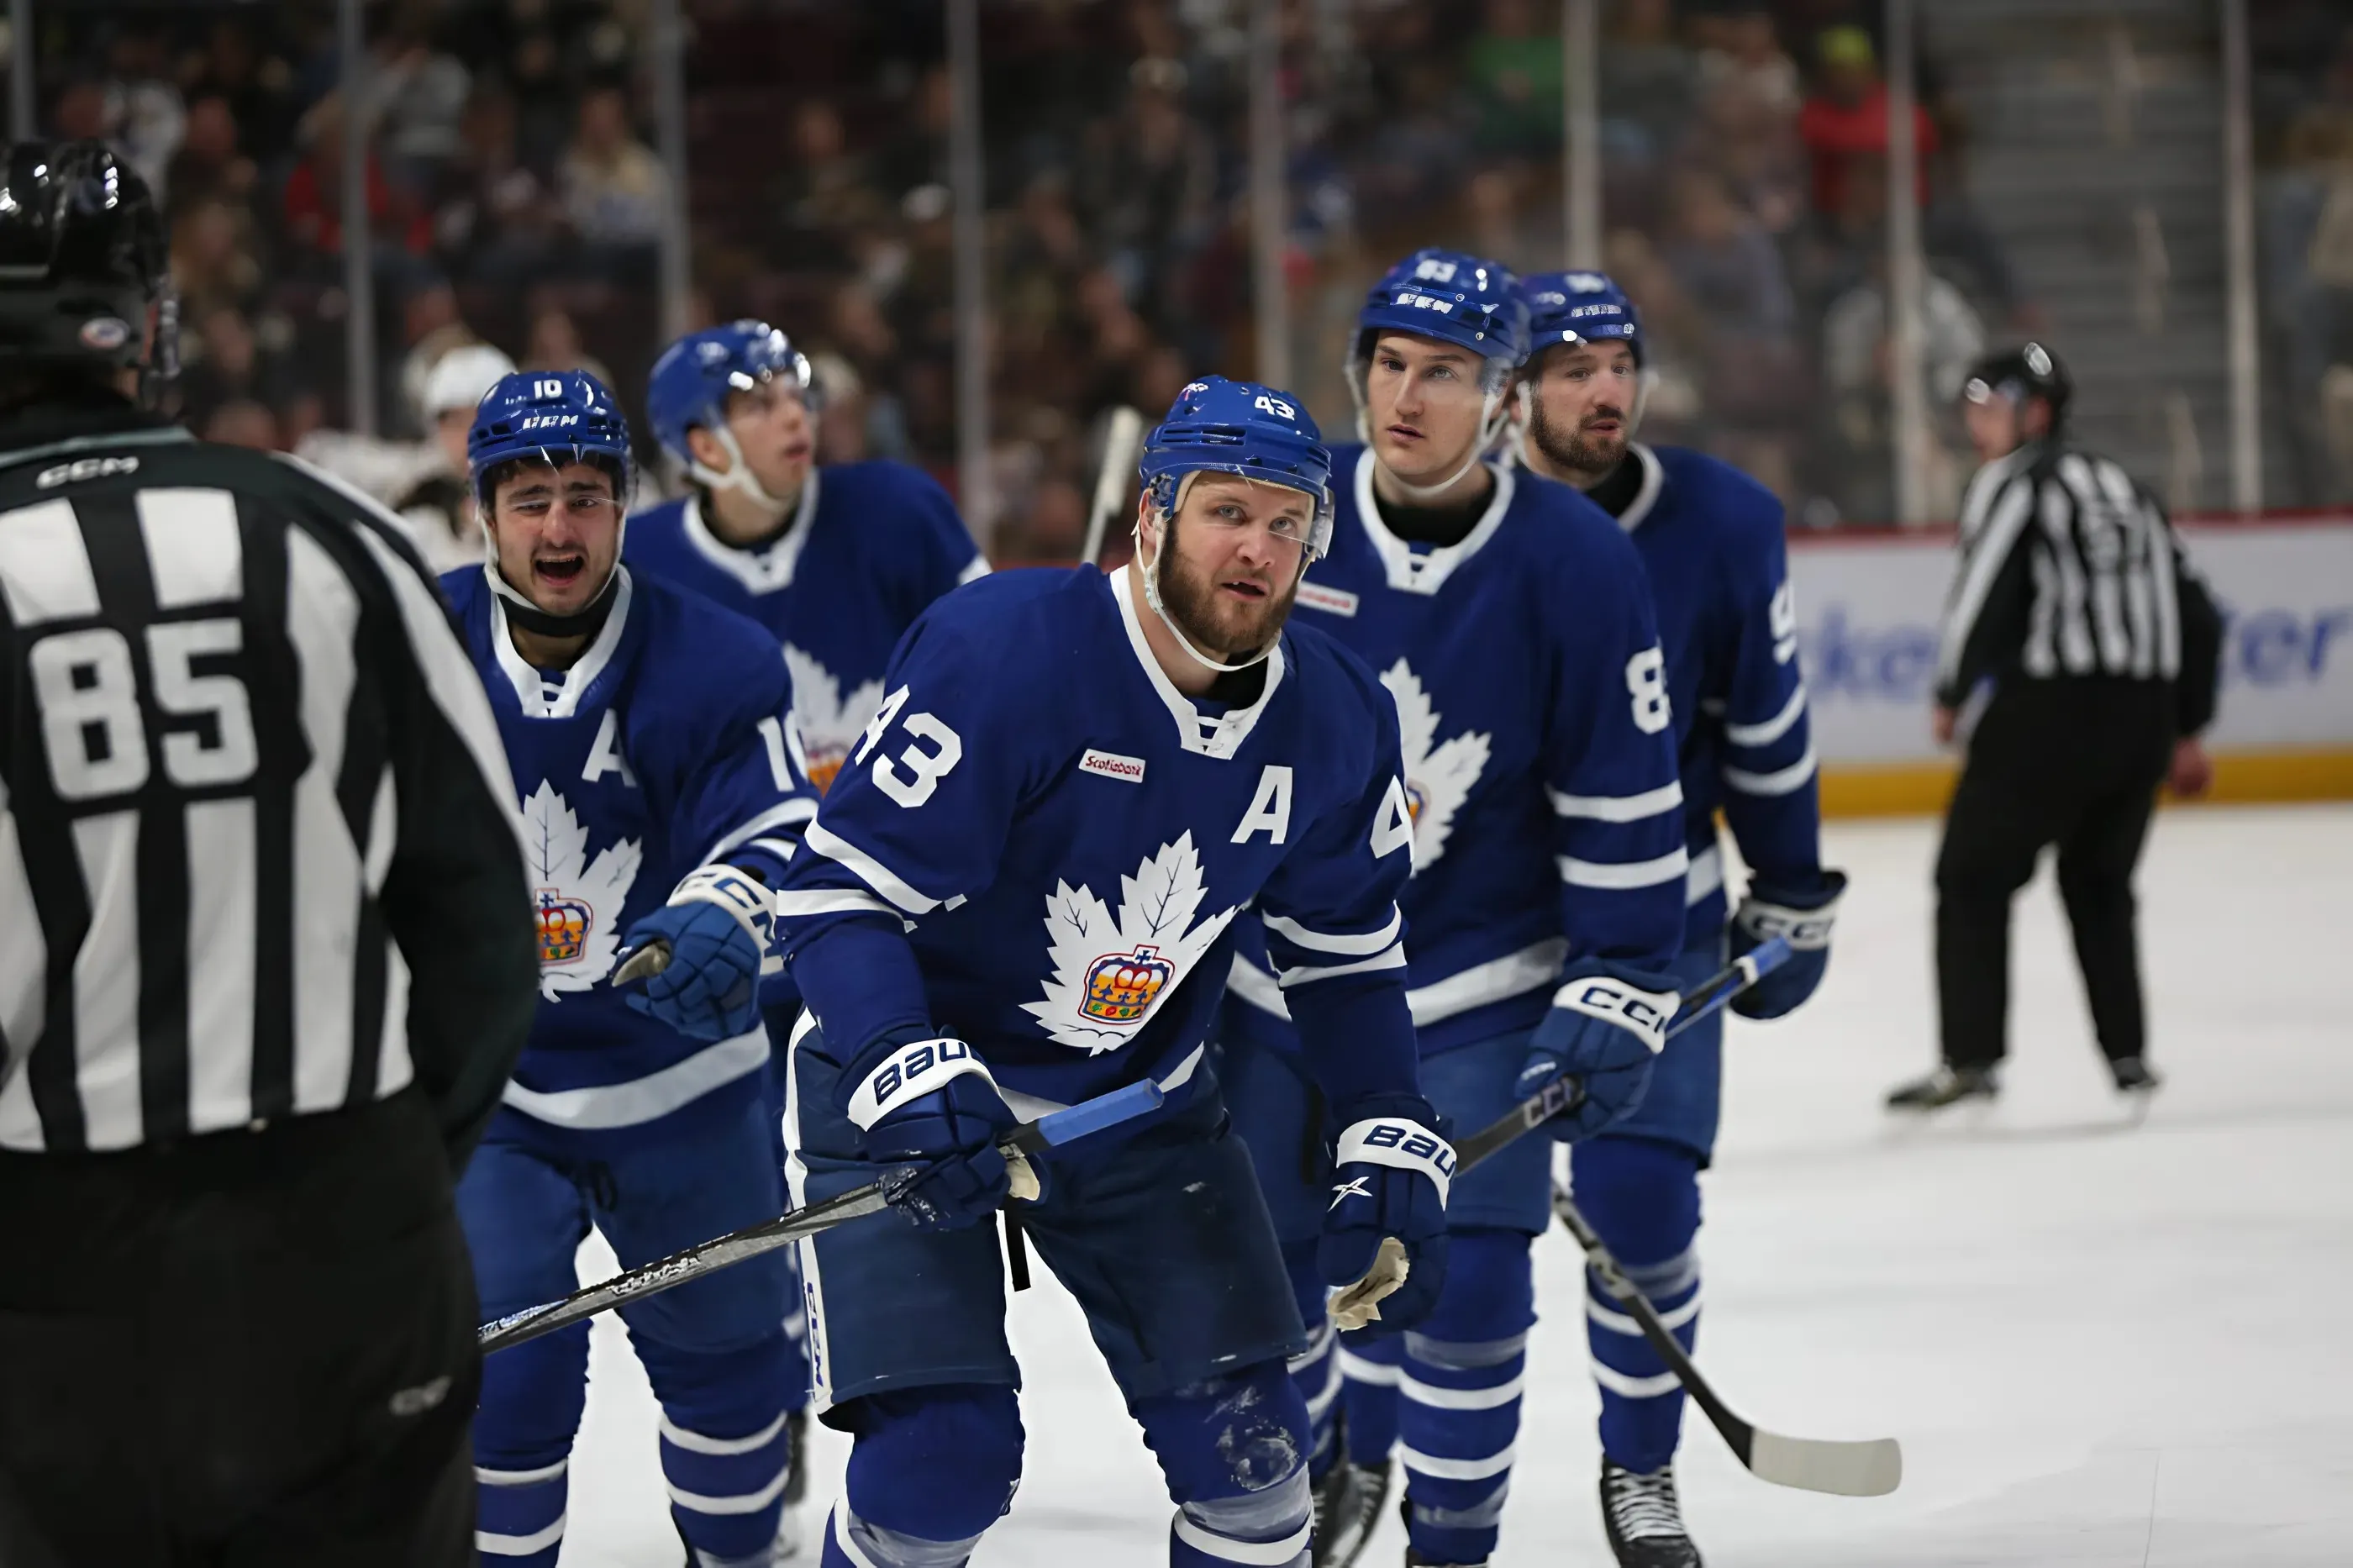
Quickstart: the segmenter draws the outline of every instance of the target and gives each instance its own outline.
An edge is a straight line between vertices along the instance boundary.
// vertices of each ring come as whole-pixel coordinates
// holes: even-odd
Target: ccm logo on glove
[[[867,1078],[852,1096],[846,1113],[860,1130],[870,1130],[881,1117],[918,1098],[942,1089],[955,1078],[976,1073],[994,1088],[993,1078],[965,1041],[943,1037],[914,1042],[898,1049]]]
[[[712,904],[729,912],[753,941],[762,958],[762,973],[780,972],[782,959],[772,952],[776,894],[761,882],[735,867],[723,864],[701,867],[680,882],[667,901],[673,906],[699,903]]]
[[[1759,944],[1777,935],[1784,938],[1791,949],[1802,952],[1828,949],[1831,940],[1838,900],[1834,894],[1829,902],[1809,910],[1757,900],[1754,895],[1742,903],[1736,919],[1740,930]]]
[[[1681,1001],[1672,992],[1647,992],[1599,974],[1569,982],[1555,994],[1555,1005],[1618,1025],[1641,1037],[1654,1055],[1663,1048],[1667,1026]]]
[[[1449,1192],[1457,1160],[1451,1145],[1424,1127],[1406,1120],[1380,1118],[1356,1121],[1341,1133],[1334,1163],[1366,1163],[1424,1173],[1435,1184],[1442,1203]]]

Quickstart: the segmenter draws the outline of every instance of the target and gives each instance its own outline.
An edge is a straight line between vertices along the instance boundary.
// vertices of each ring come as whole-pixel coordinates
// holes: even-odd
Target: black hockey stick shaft
[[[1585,1251],[1588,1264],[1603,1290],[1624,1310],[1747,1470],[1774,1484],[1838,1495],[1875,1496],[1894,1491],[1902,1480],[1901,1449],[1895,1440],[1837,1441],[1789,1437],[1758,1429],[1734,1411],[1718,1395],[1647,1299],[1630,1280],[1567,1192],[1555,1184],[1553,1210]]]
[[[1469,1135],[1455,1145],[1457,1174],[1477,1165],[1540,1124],[1583,1101],[1583,1088],[1574,1078],[1561,1078],[1487,1126]],[[1681,995],[1666,1035],[1669,1038],[1728,1005],[1734,997],[1788,961],[1791,952],[1785,939],[1775,936]]]
[[[528,1342],[623,1304],[646,1298],[889,1206],[902,1179],[895,1173],[754,1226],[691,1247],[553,1301],[535,1306],[480,1326],[478,1345],[484,1353]],[[1165,1097],[1156,1083],[1147,1079],[1023,1124],[998,1145],[1008,1154],[1037,1154],[1157,1110]]]

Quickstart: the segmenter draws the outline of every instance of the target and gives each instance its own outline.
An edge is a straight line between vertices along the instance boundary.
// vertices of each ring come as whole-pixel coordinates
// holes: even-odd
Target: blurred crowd
[[[2259,0],[2250,10],[2258,177],[2258,217],[2269,396],[2293,443],[2300,493],[2317,503],[2353,502],[2353,15],[2340,0]]]
[[[487,341],[527,367],[595,368],[635,407],[659,341],[658,247],[672,198],[651,139],[647,0],[378,0],[367,7],[368,88],[344,103],[326,0],[122,5],[42,4],[34,38],[45,131],[111,137],[164,194],[185,326],[185,416],[210,437],[290,449],[345,421],[344,138],[364,135],[382,423],[392,438],[424,441],[429,368],[452,345]],[[1608,262],[1645,310],[1657,379],[1646,434],[1704,446],[1757,473],[1811,526],[1890,516],[1884,246],[1887,121],[1874,0],[1608,0],[1601,73]],[[1154,414],[1198,371],[1252,371],[1244,0],[983,0],[994,542],[1005,559],[1067,557],[1077,550],[1103,416],[1123,403]],[[814,351],[829,400],[824,457],[902,457],[955,483],[955,426],[947,79],[937,0],[688,0],[689,192],[696,321],[763,315]],[[1335,440],[1353,424],[1339,366],[1361,291],[1387,263],[1419,244],[1460,244],[1533,271],[1562,264],[1559,0],[1290,0],[1282,27],[1293,379]],[[1926,345],[1932,400],[1944,405],[1984,342],[2032,317],[1966,185],[1967,125],[1928,62],[1920,80],[1915,188],[1929,254]],[[2353,244],[2353,181],[2315,202],[2311,310],[2353,334],[2353,260],[2328,258]],[[2300,133],[2302,146],[2353,147],[2341,122]],[[2353,383],[2336,358],[2309,379]]]

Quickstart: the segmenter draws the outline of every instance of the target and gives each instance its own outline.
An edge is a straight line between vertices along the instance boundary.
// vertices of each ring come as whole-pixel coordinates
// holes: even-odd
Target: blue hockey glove
[[[889,1185],[890,1202],[919,1228],[954,1230],[982,1223],[1004,1205],[1011,1190],[1008,1163],[997,1145],[1018,1125],[984,1064],[967,1043],[948,1037],[887,1043],[862,1055],[859,1067],[842,1076],[841,1083],[857,1085],[843,1110],[864,1134],[866,1157],[878,1164],[906,1168]]]
[[[1848,879],[1842,872],[1824,870],[1815,887],[1800,889],[1753,880],[1734,918],[1730,935],[1732,957],[1738,959],[1776,934],[1786,939],[1791,950],[1790,958],[1730,1003],[1734,1011],[1750,1019],[1777,1019],[1795,1010],[1810,997],[1826,973],[1835,910]]]
[[[668,943],[670,954],[665,966],[627,994],[628,1005],[698,1041],[715,1041],[745,1034],[759,1025],[757,988],[773,941],[774,893],[757,879],[730,865],[698,868],[679,884],[666,905],[642,918],[626,934],[627,948],[633,952],[658,940]]]
[[[1332,1200],[1324,1217],[1317,1260],[1323,1278],[1336,1289],[1355,1285],[1375,1268],[1384,1237],[1395,1237],[1403,1246],[1408,1275],[1394,1291],[1378,1299],[1375,1331],[1394,1332],[1415,1325],[1435,1307],[1444,1281],[1447,1258],[1445,1207],[1456,1163],[1452,1147],[1436,1130],[1439,1121],[1426,1100],[1417,1095],[1395,1094],[1366,1097],[1335,1106],[1333,1121],[1342,1128],[1335,1148]]]
[[[1591,1136],[1635,1111],[1647,1091],[1654,1059],[1663,1046],[1666,1028],[1679,1003],[1671,977],[1588,959],[1568,965],[1551,1010],[1538,1025],[1514,1092],[1521,1099],[1532,1098],[1560,1077],[1575,1077],[1582,1086],[1583,1096],[1544,1124],[1556,1141],[1572,1142]]]

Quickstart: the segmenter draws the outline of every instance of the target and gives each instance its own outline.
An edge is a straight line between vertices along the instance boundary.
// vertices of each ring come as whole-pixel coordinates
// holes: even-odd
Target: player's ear
[[[726,445],[704,426],[696,426],[689,428],[687,437],[689,450],[696,463],[704,468],[716,473],[725,473],[732,466],[732,459]]]

